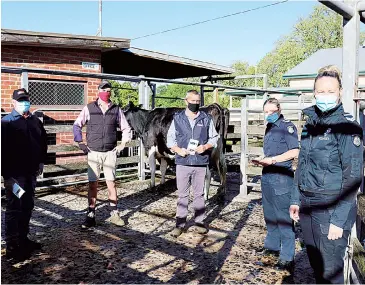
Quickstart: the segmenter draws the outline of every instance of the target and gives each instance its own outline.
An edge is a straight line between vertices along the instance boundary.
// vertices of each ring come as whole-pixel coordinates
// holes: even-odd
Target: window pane
[[[41,81],[29,80],[29,92],[32,105],[84,105],[85,91],[85,84],[81,83],[54,82],[50,81]]]

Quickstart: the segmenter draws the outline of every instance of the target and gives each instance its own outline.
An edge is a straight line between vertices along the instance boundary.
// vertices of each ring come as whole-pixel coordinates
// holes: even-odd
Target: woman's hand
[[[290,217],[290,218],[296,222],[300,221],[299,220],[299,206],[297,205],[291,205],[289,209]]]
[[[328,236],[329,241],[330,240],[336,240],[342,237],[343,233],[343,229],[339,227],[335,226],[337,225],[330,224]]]

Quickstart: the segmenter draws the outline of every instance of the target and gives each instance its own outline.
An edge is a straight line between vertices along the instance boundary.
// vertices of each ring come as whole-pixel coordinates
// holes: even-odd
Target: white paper
[[[199,141],[198,140],[190,139],[187,149],[190,153],[192,155],[194,155],[197,148],[199,144]]]
[[[14,194],[15,195],[19,198],[23,197],[21,196],[26,192],[16,183],[13,184],[13,188],[12,190]]]

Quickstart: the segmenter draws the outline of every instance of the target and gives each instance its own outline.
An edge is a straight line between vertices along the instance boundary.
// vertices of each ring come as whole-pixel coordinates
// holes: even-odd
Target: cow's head
[[[122,108],[123,112],[125,113],[129,111],[131,112],[141,110],[143,105],[141,104],[137,105],[139,106],[134,105],[134,103],[130,101],[129,102],[126,106]]]
[[[138,105],[139,106],[134,105],[134,103],[130,101],[126,106],[122,108],[123,111],[126,119],[128,123],[131,127],[133,129],[136,131],[137,135],[141,135],[143,132],[144,127],[147,121],[148,114],[147,110],[142,109],[142,104]]]

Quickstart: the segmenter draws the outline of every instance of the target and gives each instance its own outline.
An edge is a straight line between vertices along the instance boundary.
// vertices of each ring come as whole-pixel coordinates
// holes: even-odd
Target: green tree
[[[121,83],[117,81],[110,80],[109,82],[111,83],[112,87],[112,91],[111,100],[113,103],[118,105],[122,107],[128,104],[129,101],[133,102],[134,104],[138,104],[139,100],[138,93],[138,84],[131,83],[129,82],[125,82]]]
[[[188,91],[194,89],[198,91],[199,92],[200,87],[198,86],[191,85],[173,84],[169,84],[167,85],[162,85],[158,86],[156,94],[156,96],[161,97],[165,97],[170,98],[172,99],[168,99],[156,98],[155,105],[157,107],[184,107],[185,105],[184,101],[180,99],[184,99],[187,92]]]
[[[294,67],[317,51],[321,49],[341,47],[343,42],[342,17],[321,4],[316,6],[313,11],[308,17],[299,20],[290,34],[284,37],[277,42],[275,48],[264,57],[258,64],[258,69],[259,73],[264,73],[268,74],[269,82],[269,86],[273,87],[282,86],[288,86],[288,81],[282,78],[283,74]],[[365,37],[365,33],[361,33],[361,42]]]

